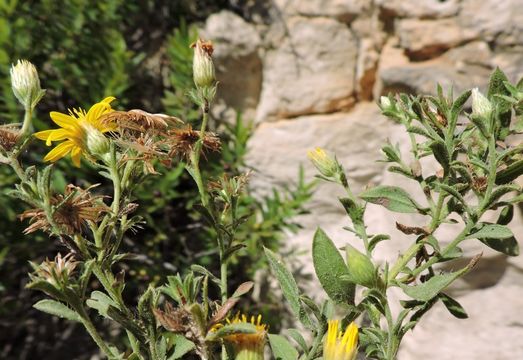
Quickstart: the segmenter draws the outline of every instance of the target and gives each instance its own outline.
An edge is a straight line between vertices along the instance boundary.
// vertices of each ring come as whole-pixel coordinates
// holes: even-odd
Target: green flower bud
[[[12,65],[10,70],[12,90],[19,102],[26,108],[30,107],[34,108],[43,96],[46,91],[41,89],[38,73],[34,65],[28,61],[24,60],[18,60],[16,65]]]
[[[385,96],[381,96],[380,99],[380,107],[384,110],[386,110],[390,108],[392,104],[389,98],[390,97]]]
[[[102,157],[109,152],[110,148],[110,144],[109,139],[104,136],[104,134],[94,127],[88,124],[84,124],[86,132],[86,142],[87,148],[91,154],[98,157]]]
[[[364,254],[360,252],[349,244],[347,244],[346,249],[346,256],[349,273],[352,282],[367,287],[371,288],[375,286],[377,278],[376,275],[376,270],[373,264],[369,258]]]
[[[330,178],[334,177],[339,173],[340,167],[336,160],[331,157],[329,157],[327,153],[321,148],[317,147],[316,149],[308,151],[307,155],[310,160],[313,164],[324,177]]]
[[[491,103],[477,88],[472,89],[472,115],[486,119],[488,119],[493,111],[493,107]]]
[[[214,65],[212,60],[213,46],[211,42],[198,39],[196,43],[193,45],[194,49],[193,68],[193,78],[195,85],[199,88],[208,88],[214,85],[215,79],[215,70]]]

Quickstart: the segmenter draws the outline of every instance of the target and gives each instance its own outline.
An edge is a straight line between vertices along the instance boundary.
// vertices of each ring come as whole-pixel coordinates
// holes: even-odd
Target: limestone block
[[[305,114],[333,112],[349,108],[354,103],[355,77],[356,61],[358,48],[356,39],[347,26],[335,20],[327,18],[314,18],[294,17],[287,22],[288,34],[274,50],[268,50],[264,60],[262,92],[257,114],[257,121],[265,121],[298,116]]]

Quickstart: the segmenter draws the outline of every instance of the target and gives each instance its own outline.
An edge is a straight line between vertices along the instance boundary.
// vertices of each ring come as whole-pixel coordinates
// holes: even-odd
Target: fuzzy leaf
[[[466,267],[458,271],[434,276],[427,281],[418,285],[410,286],[400,283],[399,285],[407,295],[416,300],[424,301],[428,301],[432,299],[455,280],[467,272],[476,264],[480,257],[476,255]]]
[[[483,226],[473,233],[467,236],[465,239],[483,239],[487,238],[504,239],[510,238],[514,236],[511,230],[507,226],[495,224],[487,224],[483,223]]]
[[[458,97],[454,102],[451,109],[451,118],[449,122],[453,125],[456,123],[460,112],[462,108],[469,98],[472,92],[471,90],[467,90]]]
[[[343,275],[349,275],[349,271],[342,256],[332,241],[322,229],[318,228],[315,233],[313,241],[312,254],[315,271],[318,278],[323,288],[332,300],[338,303],[353,303],[354,299],[355,285],[342,282],[339,281],[339,277]]]
[[[363,192],[359,196],[364,200],[376,204],[381,205],[390,210],[395,212],[406,213],[418,213],[419,206],[410,196],[406,191],[398,187],[392,186],[383,186],[374,187]]]
[[[184,336],[180,335],[174,335],[174,351],[168,359],[169,360],[176,360],[180,358],[186,354],[190,351],[195,347],[194,343],[186,339]]]
[[[506,184],[516,179],[523,174],[523,160],[520,160],[513,163],[506,168],[497,172],[495,182],[497,185]]]
[[[57,301],[49,299],[44,299],[34,304],[33,307],[43,312],[73,321],[80,321],[79,315],[74,311],[65,305]]]
[[[90,298],[85,302],[89,307],[97,310],[101,316],[108,318],[109,317],[108,312],[109,307],[112,306],[118,309],[118,305],[106,294],[99,291],[93,291]]]
[[[459,302],[447,295],[443,293],[442,292],[439,296],[445,306],[450,313],[457,318],[461,319],[465,319],[468,318],[468,315],[464,309]]]
[[[308,347],[306,342],[300,331],[296,329],[290,328],[291,329],[287,329],[287,331],[289,335],[300,347],[302,351],[306,354],[308,353]]]
[[[440,140],[436,141],[433,141],[430,145],[430,147],[433,152],[434,156],[438,162],[442,167],[445,173],[447,173],[449,169],[450,157],[444,142]]]
[[[274,334],[269,334],[268,336],[270,345],[275,359],[278,360],[297,360],[299,355],[298,351],[286,340],[283,336]]]
[[[281,260],[280,261],[271,250],[264,248],[267,259],[271,268],[279,282],[285,297],[289,303],[291,308],[294,313],[300,320],[303,324],[309,327],[313,327],[311,321],[300,301],[300,293],[297,285],[290,271],[286,267]]]

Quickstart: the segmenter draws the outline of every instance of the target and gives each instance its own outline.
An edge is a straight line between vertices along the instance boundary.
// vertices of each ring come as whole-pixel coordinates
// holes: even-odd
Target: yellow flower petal
[[[101,116],[108,112],[112,111],[112,109],[109,103],[107,102],[102,101],[93,105],[89,110],[86,116],[86,118],[87,122],[98,128],[101,125],[99,119],[100,121]]]
[[[56,161],[65,156],[69,153],[74,146],[73,142],[69,140],[68,140],[64,142],[63,142],[58,145],[53,149],[44,157],[44,161],[56,162]]]
[[[53,121],[54,122],[58,125],[63,128],[69,128],[78,126],[78,120],[73,117],[69,115],[58,112],[50,112],[50,116]]]
[[[53,131],[56,131],[54,130],[45,130],[33,134],[36,138],[46,141]]]
[[[116,99],[116,98],[112,96],[107,96],[109,97],[104,98],[101,102],[109,104]]]
[[[76,167],[80,167],[81,161],[82,150],[80,147],[76,147],[76,146],[72,149],[71,154],[71,158],[73,163]]]

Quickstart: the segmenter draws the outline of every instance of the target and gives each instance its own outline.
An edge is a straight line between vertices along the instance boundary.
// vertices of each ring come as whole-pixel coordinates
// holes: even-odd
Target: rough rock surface
[[[205,28],[206,36],[216,40],[216,60],[222,80],[220,106],[227,109],[249,110],[250,118],[257,120],[258,126],[249,144],[249,164],[257,170],[252,179],[253,188],[262,194],[273,186],[288,184],[296,179],[299,165],[303,164],[309,179],[315,172],[306,159],[306,152],[318,145],[335,153],[347,170],[354,192],[369,184],[412,185],[396,175],[386,172],[384,164],[375,161],[380,158],[380,145],[387,137],[407,154],[408,143],[401,127],[383,118],[374,102],[381,95],[391,92],[434,93],[437,81],[445,88],[454,87],[454,93],[476,86],[484,90],[493,69],[499,65],[514,82],[523,76],[523,13],[520,0],[425,0],[375,0],[371,1],[327,0],[276,0],[264,3],[263,13],[257,14],[255,4],[250,11],[251,23],[227,11],[210,17]],[[523,358],[522,338],[523,334],[523,257],[508,258],[486,248],[477,241],[471,240],[464,245],[466,260],[483,250],[483,259],[475,269],[447,290],[468,310],[469,320],[456,320],[441,306],[435,307],[412,333],[407,333],[398,360],[431,359],[469,359],[482,360]],[[289,244],[309,250],[315,226],[322,226],[339,246],[354,239],[343,228],[348,222],[336,198],[342,194],[335,185],[322,183],[310,205],[313,213],[300,219],[305,226],[303,231],[289,239]],[[394,261],[411,238],[395,229],[395,221],[414,225],[421,220],[408,215],[394,216],[382,207],[371,205],[367,217],[370,230],[390,233],[394,238],[379,245],[377,254],[380,261]],[[442,237],[450,240],[460,225],[448,225],[441,230]],[[512,226],[513,232],[521,238],[523,223],[519,212]],[[303,271],[313,272],[309,255],[303,257]],[[436,164],[422,163],[425,172]],[[422,198],[422,194],[411,187],[414,196]],[[313,290],[319,295],[321,291],[313,285]]]
[[[354,103],[355,77],[355,70],[357,54],[357,40],[347,26],[333,19],[322,17],[313,18],[297,17],[291,17],[286,24],[289,33],[281,42],[277,48],[268,50],[264,59],[262,92],[256,119],[260,122],[298,116],[313,113],[324,113],[347,109]]]

